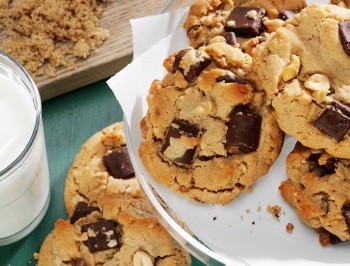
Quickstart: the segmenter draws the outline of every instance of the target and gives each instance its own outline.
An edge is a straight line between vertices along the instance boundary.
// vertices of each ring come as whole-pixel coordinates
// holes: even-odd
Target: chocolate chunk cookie
[[[288,19],[298,12],[306,6],[305,1],[301,0],[295,1],[277,1],[257,0],[243,1],[221,0],[198,0],[190,8],[188,16],[183,26],[187,32],[189,39],[190,45],[197,48],[203,45],[207,45],[212,38],[221,39],[231,45],[239,47],[249,54],[253,55],[253,49],[260,43],[265,41],[267,34],[273,32],[279,27],[284,25],[284,21]]]
[[[302,221],[311,227],[316,229],[320,234],[320,242],[322,245],[333,244],[343,241],[350,240],[350,160],[336,158],[321,150],[315,150],[307,148],[298,142],[294,149],[288,156],[286,160],[288,179],[282,183],[279,189],[282,195],[291,206],[296,209],[298,215]]]
[[[47,237],[41,247],[38,264],[43,265],[150,265],[191,265],[189,254],[172,238],[162,226],[157,218],[156,212],[141,189],[135,176],[126,146],[123,123],[117,123],[107,127],[94,135],[84,143],[77,155],[67,176],[65,191],[65,203],[69,216],[68,220],[59,219],[56,223],[54,229]]]
[[[350,70],[350,10],[333,5],[323,5],[315,4],[306,8],[291,19],[287,21],[285,27],[278,29],[276,33],[264,43],[257,48],[253,66],[258,78],[257,82],[266,92],[272,103],[279,125],[283,131],[293,136],[305,146],[315,149],[324,149],[330,154],[335,157],[350,159],[350,78],[348,74]]]
[[[66,182],[64,199],[67,210],[70,217],[72,216],[78,202],[84,201],[90,204],[98,202],[98,198],[116,193],[121,194],[126,194],[136,198],[142,198],[144,195],[135,176],[126,145],[124,131],[124,127],[122,123],[116,123],[102,130],[94,135],[84,143],[76,157],[67,176]]]
[[[231,201],[245,189],[251,185],[260,177],[266,174],[280,152],[283,142],[284,136],[278,127],[269,107],[265,102],[265,92],[255,90],[253,85],[246,79],[251,66],[251,57],[239,49],[222,42],[218,42],[198,49],[186,48],[174,53],[163,62],[168,73],[162,81],[156,80],[152,84],[147,98],[149,109],[141,124],[144,139],[139,148],[139,154],[146,168],[157,182],[164,184],[177,193],[203,203],[216,203],[225,204]]]
[[[139,201],[131,202],[115,194],[107,197],[100,201],[99,207],[78,203],[74,215],[79,212],[79,218],[68,221],[60,219],[55,223],[54,229],[46,238],[40,250],[38,264],[39,266],[56,265],[132,265],[136,266],[155,265],[191,265],[191,261],[189,255],[176,243],[162,226],[153,214],[147,211],[148,206]]]

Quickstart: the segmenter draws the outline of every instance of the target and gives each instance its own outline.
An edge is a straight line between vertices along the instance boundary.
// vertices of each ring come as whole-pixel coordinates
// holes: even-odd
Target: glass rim
[[[30,138],[28,142],[24,148],[14,161],[13,160],[10,164],[0,171],[0,183],[5,181],[7,178],[6,174],[8,174],[12,171],[16,169],[27,156],[30,151],[32,146],[35,141],[38,134],[41,121],[41,100],[39,92],[37,87],[34,81],[30,75],[27,71],[18,61],[8,54],[0,50],[0,62],[4,61],[5,65],[11,69],[14,73],[21,72],[25,80],[21,77],[19,77],[25,85],[23,89],[27,88],[33,102],[36,114],[36,118],[34,127]]]

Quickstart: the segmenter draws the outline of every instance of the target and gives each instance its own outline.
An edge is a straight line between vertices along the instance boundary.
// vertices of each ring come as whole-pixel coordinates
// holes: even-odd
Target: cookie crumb
[[[35,252],[33,255],[34,259],[37,260],[39,259],[39,253]]]
[[[279,219],[281,212],[282,207],[277,205],[272,205],[274,206],[268,205],[267,208],[267,210],[271,213],[278,219]]]
[[[217,216],[214,216],[213,219],[213,221],[216,221],[217,220]]]
[[[257,211],[260,212],[261,210],[261,206],[258,206]]]
[[[250,185],[247,189],[248,193],[252,193],[253,191],[253,187],[251,186]]]
[[[255,225],[255,221],[252,221],[252,225]]]
[[[293,233],[294,229],[294,224],[292,223],[288,223],[286,226],[286,232],[289,233]]]
[[[246,213],[250,213],[250,209],[246,209]]]

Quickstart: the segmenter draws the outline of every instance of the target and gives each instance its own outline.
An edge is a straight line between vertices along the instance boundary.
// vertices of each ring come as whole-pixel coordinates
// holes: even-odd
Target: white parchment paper
[[[133,39],[133,44],[134,58],[138,57],[145,52],[151,47],[164,38],[165,38],[170,34],[181,28],[183,23],[185,19],[185,15],[188,10],[187,6],[186,8],[181,8],[165,14],[161,14],[137,19],[130,20],[131,25],[132,29]]]

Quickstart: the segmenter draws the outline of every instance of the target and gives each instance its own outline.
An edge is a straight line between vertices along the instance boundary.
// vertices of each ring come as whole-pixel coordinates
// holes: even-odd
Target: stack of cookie
[[[296,210],[302,221],[320,232],[320,242],[324,245],[350,240],[350,106],[350,79],[347,73],[350,73],[350,10],[334,5],[311,5],[286,23],[284,27],[278,30],[268,41],[257,48],[254,65],[254,69],[261,86],[266,92],[271,102],[276,118],[281,129],[298,140],[296,147],[288,157],[286,162],[288,179],[280,185],[280,190],[282,195]]]
[[[42,245],[39,255],[38,265],[132,265],[136,266],[169,265],[191,265],[189,254],[173,239],[161,225],[156,216],[155,211],[140,188],[130,161],[125,141],[123,123],[117,123],[106,128],[92,136],[82,147],[75,159],[67,177],[65,189],[65,203],[69,216],[68,220],[59,219],[55,224],[54,230],[49,234]]]
[[[226,204],[235,199],[241,192],[267,173],[281,151],[285,134],[297,139],[298,143],[286,161],[288,180],[280,185],[281,195],[296,209],[302,221],[320,232],[321,243],[325,245],[350,239],[350,77],[350,13],[345,7],[348,3],[337,1],[338,5],[313,5],[306,7],[305,1],[233,0],[200,0],[192,5],[184,25],[188,35],[190,46],[174,53],[163,61],[168,74],[161,80],[157,80],[152,83],[147,100],[149,109],[141,122],[144,141],[140,145],[139,154],[146,168],[155,180],[181,195],[200,202],[212,204]]]

